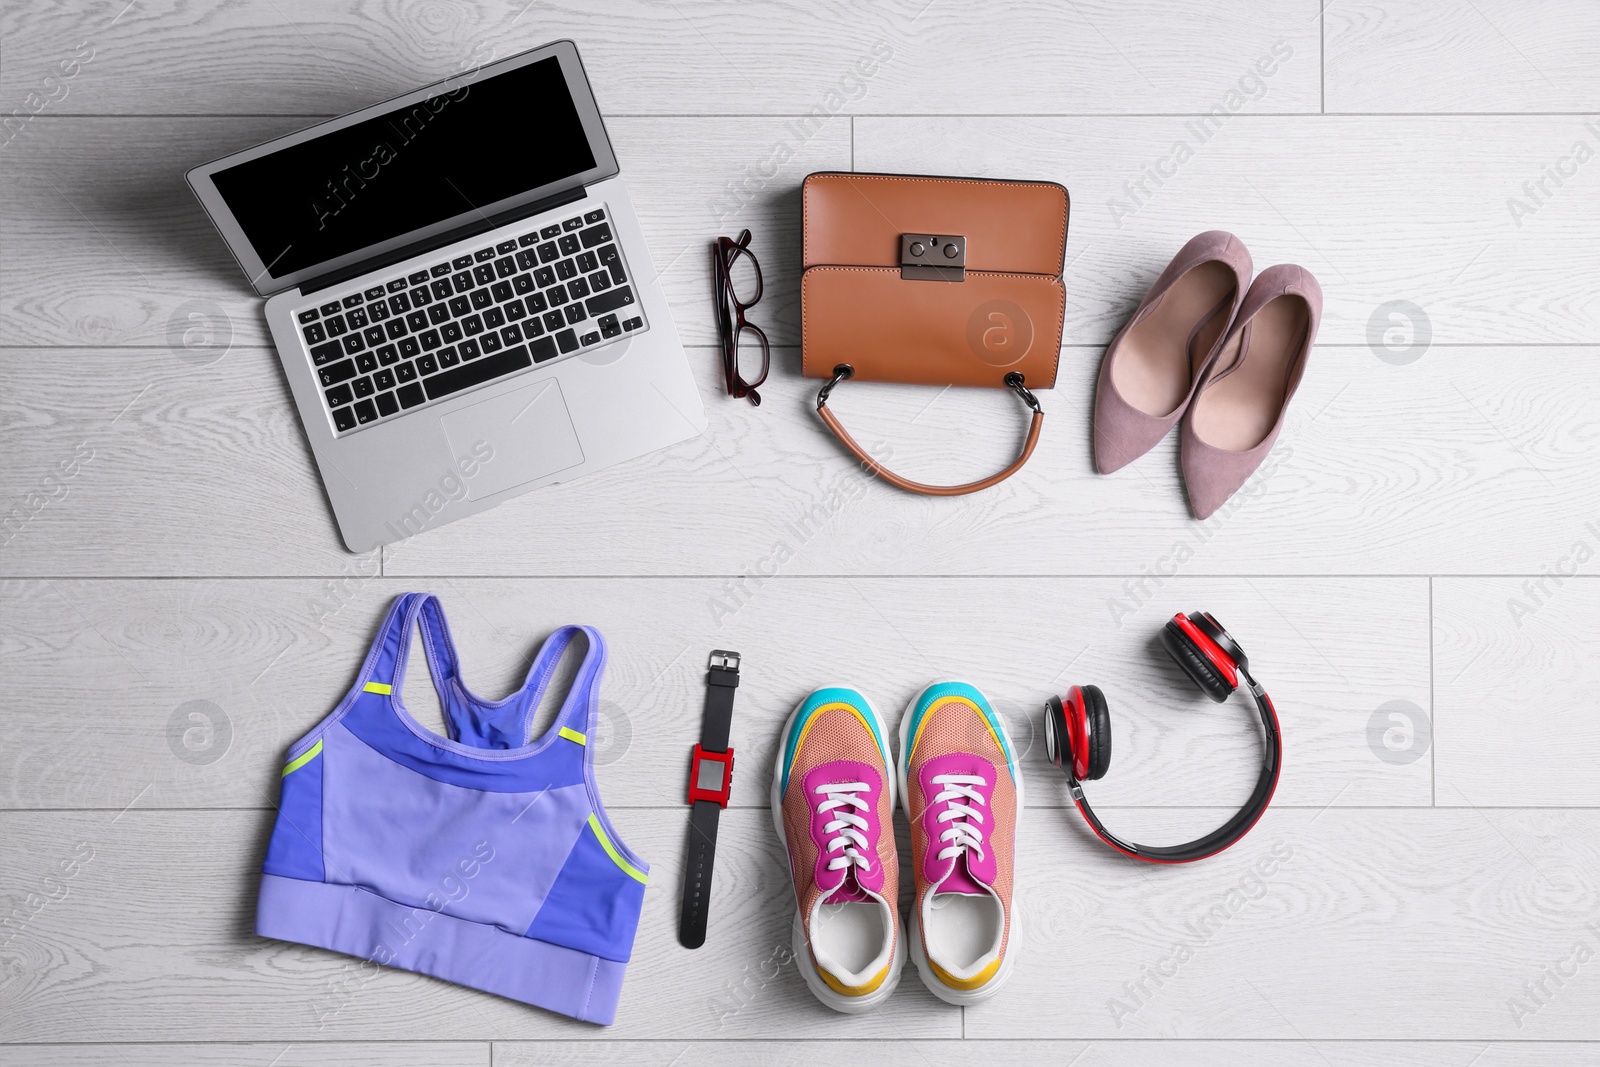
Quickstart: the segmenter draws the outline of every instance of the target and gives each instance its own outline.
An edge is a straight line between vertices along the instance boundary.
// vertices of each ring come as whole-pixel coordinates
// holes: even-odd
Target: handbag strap
[[[928,496],[955,496],[969,494],[994,486],[1016,473],[1030,458],[1039,440],[1044,416],[1036,397],[1025,387],[1023,374],[1014,371],[1004,376],[1004,384],[1015,391],[1032,411],[1031,423],[1021,452],[1017,459],[999,472],[974,482],[952,486],[931,485],[910,480],[890,471],[866,452],[853,438],[828,408],[827,401],[832,390],[840,381],[853,377],[854,369],[846,363],[835,366],[833,378],[821,388],[817,400],[817,411],[823,422],[845,447],[862,462],[865,469],[900,489]]]

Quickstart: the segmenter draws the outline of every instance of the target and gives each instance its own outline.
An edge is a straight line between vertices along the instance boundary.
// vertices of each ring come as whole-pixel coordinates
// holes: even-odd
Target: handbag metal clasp
[[[901,278],[908,280],[929,280],[955,282],[964,282],[965,268],[966,237],[959,235],[905,233],[901,235]]]

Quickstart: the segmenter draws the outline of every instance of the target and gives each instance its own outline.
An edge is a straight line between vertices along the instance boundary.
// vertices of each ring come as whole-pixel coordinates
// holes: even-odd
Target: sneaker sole
[[[1016,794],[1016,818],[1014,827],[1012,895],[1009,908],[1005,958],[995,976],[975,990],[958,990],[950,988],[934,974],[924,954],[919,922],[920,912],[914,893],[908,925],[912,959],[923,984],[936,997],[952,1005],[965,1006],[982,1002],[997,993],[1010,976],[1015,956],[1015,919],[1020,903],[1020,888],[1015,869],[1015,837],[1019,834],[1024,802],[1024,788],[1020,767],[1014,762],[1016,747],[997,713],[995,725],[1013,757],[1007,759]],[[928,690],[955,679],[943,679],[926,685],[907,706],[899,727],[900,759],[897,765],[897,781],[903,809],[910,824],[915,818],[910,810],[907,773],[910,753],[909,733],[914,710]],[[913,886],[918,872],[912,870]]]
[[[791,942],[798,968],[810,992],[825,1006],[845,1014],[860,1014],[876,1008],[891,995],[898,984],[907,955],[906,941],[903,928],[896,930],[896,948],[889,965],[889,973],[878,989],[864,996],[853,997],[838,993],[824,981],[812,957],[797,900],[793,916]],[[787,719],[783,729],[769,793],[770,807],[777,836],[785,851],[787,869],[793,878],[793,865],[783,821],[782,800],[783,759],[789,736],[805,703],[803,699]],[[871,719],[886,747],[889,733],[881,717],[864,694],[860,694],[865,705],[864,711]],[[898,802],[896,795],[897,780],[892,755],[884,753],[889,765],[884,785],[889,793],[891,812]],[[898,902],[890,902],[895,918],[899,921]]]

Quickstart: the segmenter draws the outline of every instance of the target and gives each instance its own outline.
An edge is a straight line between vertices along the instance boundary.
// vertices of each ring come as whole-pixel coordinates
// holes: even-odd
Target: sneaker
[[[818,689],[797,708],[785,725],[771,792],[773,819],[788,856],[797,905],[793,926],[793,950],[808,987],[822,1003],[841,1012],[859,1013],[877,1006],[894,991],[906,954],[897,916],[898,863],[892,823],[896,785],[883,722],[866,698],[851,688]]]
[[[998,716],[978,689],[963,682],[940,682],[925,688],[909,706],[901,724],[899,784],[911,829],[914,890],[909,938],[913,957],[925,986],[944,1001],[962,1006],[993,996],[1010,974],[1008,947],[1015,897],[1014,858],[1016,824],[1023,805],[1023,788],[1014,748]]]

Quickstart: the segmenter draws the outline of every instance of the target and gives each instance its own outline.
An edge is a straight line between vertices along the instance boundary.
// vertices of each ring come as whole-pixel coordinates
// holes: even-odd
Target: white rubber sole
[[[1004,985],[1012,970],[1016,948],[1015,919],[1020,903],[1020,887],[1013,862],[1012,895],[1007,917],[1008,926],[1005,956],[996,975],[981,987],[969,991],[950,988],[933,973],[924,953],[920,928],[920,910],[914,894],[908,925],[908,936],[912,946],[911,955],[923,984],[933,995],[949,1004],[963,1006],[979,1003],[993,996]],[[902,717],[899,730],[900,756],[897,776],[902,806],[909,823],[914,823],[915,817],[909,808],[908,771],[910,752],[909,732],[915,708],[929,689],[956,679],[946,679],[929,683],[909,703]],[[1020,767],[1014,762],[1016,747],[997,713],[994,724],[1012,755],[1007,761],[1016,792],[1016,822],[1015,831],[1019,832],[1024,804],[1024,788]],[[1013,861],[1016,853],[1014,838]]]
[[[844,1014],[860,1014],[876,1008],[891,995],[897,986],[907,955],[905,932],[903,928],[896,929],[896,946],[885,981],[872,993],[857,997],[842,995],[827,985],[816,966],[810,950],[797,900],[792,922],[791,943],[797,966],[809,990],[825,1006]],[[793,866],[784,825],[782,809],[782,789],[784,754],[789,737],[805,704],[804,699],[789,716],[780,735],[780,744],[769,792],[770,806],[776,834],[784,848],[788,869],[793,877]],[[889,733],[882,719],[865,695],[861,693],[866,712],[887,747]],[[889,795],[891,813],[897,802],[896,789],[897,783],[892,754],[888,754],[889,772],[884,780]],[[890,901],[891,912],[899,927],[898,901]]]

